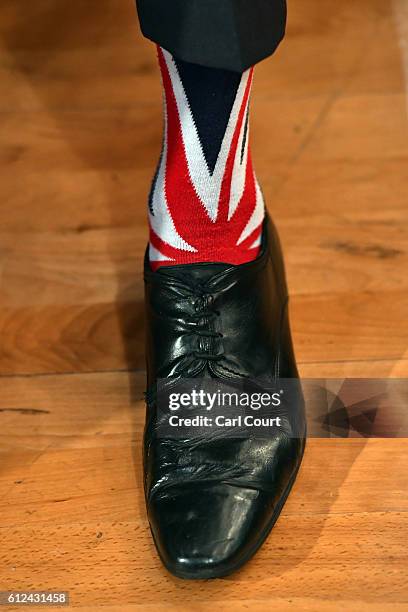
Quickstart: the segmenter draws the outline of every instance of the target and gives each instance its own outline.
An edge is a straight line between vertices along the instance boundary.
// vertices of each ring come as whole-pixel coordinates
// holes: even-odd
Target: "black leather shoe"
[[[272,528],[292,487],[303,455],[306,425],[301,390],[296,399],[280,408],[284,424],[274,436],[236,438],[220,435],[192,443],[190,439],[174,440],[160,437],[157,432],[156,380],[160,378],[214,377],[220,380],[251,378],[273,385],[280,379],[298,378],[288,322],[286,282],[279,240],[271,221],[265,219],[261,254],[256,260],[239,266],[211,263],[161,267],[152,273],[147,256],[145,263],[147,350],[147,413],[144,448],[145,490],[147,508],[152,534],[161,559],[168,570],[180,578],[211,578],[227,575],[242,566],[258,549]]]

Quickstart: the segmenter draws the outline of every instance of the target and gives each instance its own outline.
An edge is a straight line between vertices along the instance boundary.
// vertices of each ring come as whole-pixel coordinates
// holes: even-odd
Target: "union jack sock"
[[[195,65],[177,60],[170,53],[159,47],[158,54],[164,89],[164,134],[162,151],[149,199],[149,219],[150,233],[149,258],[153,271],[161,266],[201,262],[220,262],[238,265],[255,259],[259,253],[264,212],[264,201],[253,168],[248,140],[248,110],[253,71],[253,67],[242,74]]]

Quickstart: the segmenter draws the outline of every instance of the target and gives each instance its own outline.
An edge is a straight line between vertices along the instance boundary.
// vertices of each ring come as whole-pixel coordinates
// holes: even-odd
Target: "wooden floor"
[[[346,610],[408,610],[407,565],[408,456],[406,439],[310,439],[298,481],[270,538],[254,559],[239,574],[220,580],[194,583],[173,578],[160,565],[148,530],[142,494],[141,457],[144,375],[141,263],[146,240],[145,201],[161,142],[161,94],[153,46],[139,36],[132,0],[37,1],[3,0],[0,9],[0,479],[0,589],[69,589],[72,607],[112,610]],[[408,44],[400,39],[408,30],[404,0],[344,0],[338,3],[319,0],[291,0],[286,41],[275,56],[256,68],[252,112],[252,141],[258,175],[283,241],[288,267],[294,340],[303,377],[404,377],[408,375],[408,234],[407,230],[408,122],[404,59]]]

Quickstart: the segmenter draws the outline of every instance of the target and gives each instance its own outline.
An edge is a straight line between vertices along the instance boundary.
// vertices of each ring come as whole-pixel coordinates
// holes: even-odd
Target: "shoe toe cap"
[[[256,549],[262,541],[261,537],[272,514],[270,496],[261,491],[222,483],[210,486],[192,486],[174,487],[152,500],[149,509],[149,516],[153,534],[160,555],[167,568],[177,576],[187,578],[209,578],[225,575],[239,568]]]

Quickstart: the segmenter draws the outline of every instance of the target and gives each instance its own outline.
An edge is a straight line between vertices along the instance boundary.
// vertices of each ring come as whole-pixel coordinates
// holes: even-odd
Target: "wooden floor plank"
[[[73,305],[115,301],[119,303],[139,298],[143,291],[140,283],[146,235],[144,227],[119,230],[110,232],[103,229],[87,230],[72,233],[13,234],[3,235],[3,264],[2,268],[3,282],[0,292],[2,308],[7,309],[53,305]],[[346,222],[322,218],[302,230],[302,219],[295,222],[279,222],[279,228],[283,241],[287,246],[287,269],[291,294],[294,299],[306,294],[314,297],[329,294],[335,299],[344,294],[372,293],[379,294],[388,292],[392,295],[405,290],[408,282],[405,272],[408,261],[406,253],[407,240],[401,234],[400,228],[371,223],[370,227],[352,227]],[[325,266],[318,265],[324,258]],[[78,269],[78,259],[83,263]]]
[[[382,601],[399,602],[403,593],[400,583],[405,557],[405,543],[401,535],[404,518],[401,513],[357,514],[351,515],[313,516],[282,518],[274,533],[274,553],[268,545],[251,561],[246,570],[238,573],[235,579],[216,580],[196,586],[195,582],[183,582],[166,575],[154,553],[150,538],[146,530],[134,522],[105,522],[39,527],[32,529],[25,527],[0,530],[0,536],[9,542],[6,558],[7,568],[6,578],[25,587],[36,585],[39,589],[62,582],[70,592],[73,602],[79,601],[83,604],[120,604],[122,600],[154,603],[159,594],[170,603],[192,603],[205,599],[209,604],[221,599],[264,599],[276,592],[281,598],[290,597],[329,600],[333,597],[333,586],[340,590],[344,599],[354,600],[356,606],[360,601],[378,603]],[[23,543],[26,548],[25,558],[16,565],[15,560]],[[107,575],[111,586],[108,594],[100,588]],[[358,534],[350,541],[350,523],[351,519]],[[45,544],[40,557],[36,543],[37,538]],[[387,571],[382,568],[386,557]],[[336,544],[331,543],[335,532]],[[32,536],[27,543],[27,532]],[[377,534],[372,538],[372,529]],[[375,588],[371,585],[375,577]]]
[[[266,600],[279,591],[279,597],[329,601],[340,592],[344,600],[369,603],[400,601],[404,593],[402,578],[406,560],[404,529],[408,507],[408,459],[405,440],[310,439],[299,478],[271,538],[251,563],[233,579],[220,580],[200,586],[170,577],[162,567],[154,551],[145,516],[141,477],[141,436],[144,418],[143,401],[134,389],[140,388],[144,376],[138,375],[132,380],[124,373],[3,378],[0,411],[2,448],[7,451],[7,469],[0,472],[0,540],[3,544],[3,580],[17,588],[45,588],[63,583],[75,601],[85,604],[119,604],[123,599],[153,604],[158,596],[166,596],[174,603],[204,599],[209,602],[227,598]],[[100,582],[108,572],[111,589],[99,600]],[[320,477],[322,457],[325,463],[325,478]]]
[[[56,510],[55,499],[67,497],[65,505],[57,508],[80,510],[73,497],[87,498],[91,504],[96,494],[109,498],[113,495],[119,503],[122,488],[128,489],[129,496],[140,496],[141,491],[135,490],[135,479],[140,485],[141,459],[141,438],[144,422],[144,373],[111,372],[105,373],[19,377],[3,377],[0,410],[2,449],[9,453],[8,472],[1,472],[1,484],[6,488],[15,484],[9,498],[1,500],[3,521],[8,513],[7,509],[11,498],[15,503],[11,504],[10,521],[17,522],[16,508],[29,515],[28,521],[49,521],[47,514],[33,507],[34,502]],[[383,511],[404,509],[408,501],[408,477],[404,466],[408,458],[402,451],[405,447],[406,440],[368,440],[358,439],[311,439],[301,476],[298,498],[292,496],[285,509],[285,513],[307,513]],[[319,456],[325,456],[326,470],[330,472],[330,478],[319,479]],[[27,472],[28,482],[19,482],[22,468]],[[105,512],[105,505],[95,500],[99,507],[96,512]],[[377,495],[369,496],[373,486],[379,489]],[[127,484],[119,485],[119,472]],[[389,474],[389,461],[396,468]],[[119,514],[117,520],[124,520],[128,515]],[[339,498],[333,497],[334,489],[338,489]],[[62,470],[65,474],[64,480],[58,481]],[[363,482],[358,482],[365,470],[366,474]],[[130,512],[122,506],[119,511]],[[357,482],[359,488],[357,496],[355,489]],[[325,448],[331,449],[328,457]]]
[[[160,90],[154,47],[145,43],[138,30],[133,3],[119,0],[113,6],[109,0],[102,0],[95,19],[95,6],[90,2],[83,2],[80,7],[67,2],[59,3],[57,8],[48,2],[37,2],[30,12],[30,20],[10,2],[3,10],[1,27],[2,41],[0,52],[0,78],[4,86],[0,103],[0,110],[35,110],[63,108],[96,108],[137,106],[142,100],[157,102]],[[316,4],[316,0],[304,0],[291,6],[285,43],[273,59],[260,64],[257,68],[255,84],[257,94],[286,99],[345,88],[353,92],[403,92],[403,77],[392,15],[380,0],[361,0],[358,12],[352,0],[343,1],[334,14],[330,4]],[[65,25],[63,35],[55,36],[62,21]],[[371,44],[373,40],[381,40],[381,44]],[[143,78],[144,88],[139,87]]]
[[[2,339],[0,350],[0,374],[62,372],[144,368],[144,308],[140,284],[127,288],[129,299],[120,299],[119,303],[98,303],[79,305],[43,305],[0,310],[0,332]],[[294,339],[298,358],[301,363],[316,362],[383,360],[397,361],[407,357],[407,323],[404,317],[408,304],[406,291],[382,293],[367,291],[366,292],[293,296],[291,302]]]

